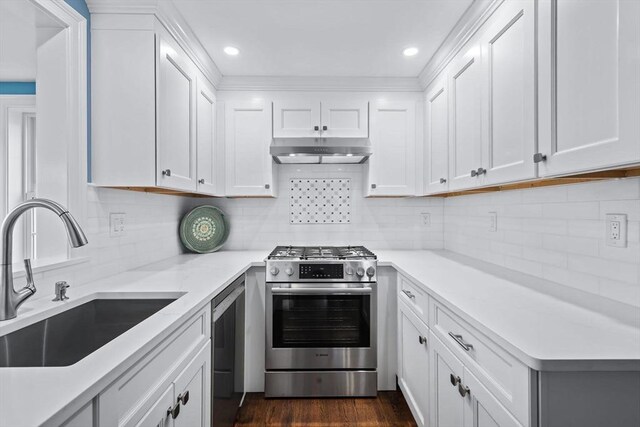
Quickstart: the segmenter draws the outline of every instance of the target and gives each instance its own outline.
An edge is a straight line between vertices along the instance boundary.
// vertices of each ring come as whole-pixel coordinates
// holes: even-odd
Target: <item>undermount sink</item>
[[[0,337],[0,367],[53,367],[68,366],[74,364],[173,302],[176,298],[156,299],[95,299],[51,317]]]

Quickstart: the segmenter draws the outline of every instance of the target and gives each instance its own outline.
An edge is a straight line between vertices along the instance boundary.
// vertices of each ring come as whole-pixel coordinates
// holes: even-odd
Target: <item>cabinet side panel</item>
[[[573,427],[632,426],[640,425],[640,372],[541,372],[540,377],[540,425],[546,427]]]
[[[92,181],[98,185],[111,185],[148,186],[155,185],[155,34],[150,31],[116,30],[93,30],[92,36]]]

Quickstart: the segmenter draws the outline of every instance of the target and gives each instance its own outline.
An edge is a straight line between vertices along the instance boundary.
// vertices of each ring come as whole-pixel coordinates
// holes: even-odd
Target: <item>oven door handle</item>
[[[338,295],[361,294],[370,294],[374,291],[371,287],[357,288],[289,288],[273,287],[270,291],[274,294],[282,294],[293,295],[304,294],[327,295]]]

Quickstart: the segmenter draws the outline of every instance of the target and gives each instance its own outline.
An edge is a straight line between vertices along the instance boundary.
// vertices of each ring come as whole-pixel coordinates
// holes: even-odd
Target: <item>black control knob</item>
[[[375,272],[375,271],[374,267],[368,267],[366,271],[367,276],[370,278],[374,276]]]

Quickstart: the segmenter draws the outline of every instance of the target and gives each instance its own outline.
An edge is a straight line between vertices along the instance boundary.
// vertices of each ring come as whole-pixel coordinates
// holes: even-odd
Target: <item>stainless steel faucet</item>
[[[2,223],[1,230],[2,250],[0,288],[0,321],[15,318],[19,306],[36,292],[29,259],[25,259],[25,268],[27,280],[27,286],[16,292],[13,285],[12,256],[13,230],[16,222],[21,215],[30,209],[38,207],[49,209],[59,216],[65,226],[71,246],[75,248],[86,245],[88,243],[85,235],[80,226],[66,208],[51,200],[35,198],[24,202],[15,207],[6,217]]]

